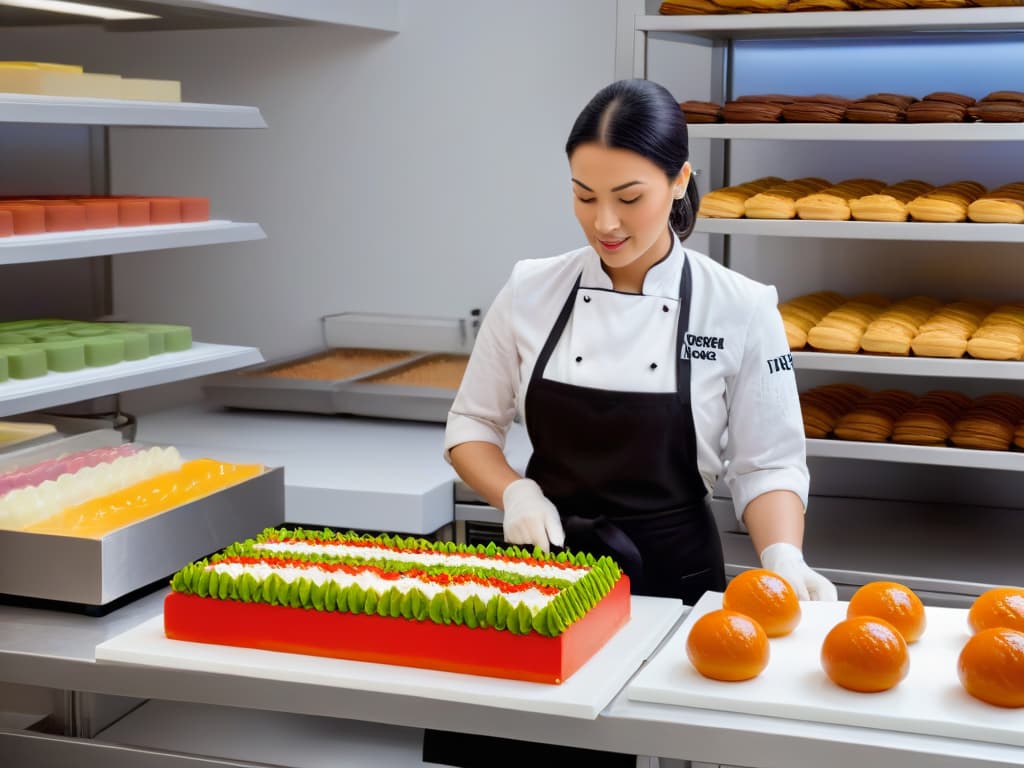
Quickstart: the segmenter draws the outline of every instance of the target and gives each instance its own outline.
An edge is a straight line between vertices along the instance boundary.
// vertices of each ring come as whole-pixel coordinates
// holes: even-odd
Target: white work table
[[[466,732],[763,768],[860,768],[868,764],[892,768],[981,768],[991,766],[1024,766],[1024,747],[635,701],[621,691],[595,719],[543,714],[528,707],[510,709],[292,680],[259,679],[230,673],[97,662],[95,647],[160,615],[162,591],[140,599],[104,617],[94,618],[35,608],[0,606],[0,681],[209,707],[227,707],[252,712],[254,724],[273,713],[367,723],[366,739],[379,727],[455,729]],[[452,521],[457,477],[441,455],[443,425],[356,418],[223,410],[189,405],[142,417],[137,438],[143,442],[175,445],[187,456],[211,455],[224,460],[255,461],[285,468],[288,521],[358,528],[397,530],[427,534]],[[139,766],[142,752],[87,739],[54,737],[43,743],[31,734],[0,730],[0,754],[49,754],[69,765]],[[507,445],[511,464],[522,470],[530,451],[525,429],[514,424]],[[167,765],[222,765],[216,760],[188,760],[180,755]],[[681,644],[681,637],[670,634],[665,643]]]
[[[187,459],[206,456],[226,461],[253,462],[285,468],[287,523],[428,535],[453,522],[455,487],[459,478],[442,456],[444,425],[406,421],[263,411],[234,411],[198,403],[141,416],[136,439],[140,442],[176,446]],[[515,423],[509,433],[507,449],[512,465],[524,469],[530,450],[525,428]]]
[[[102,663],[95,660],[95,646],[160,614],[162,592],[141,599],[105,617],[93,618],[40,609],[0,606],[0,680],[96,693],[252,710],[253,722],[258,724],[265,711],[414,728],[456,729],[460,731],[760,768],[858,768],[876,764],[888,768],[986,768],[1024,765],[1024,748],[983,742],[632,701],[621,692],[595,720],[566,716],[383,693],[305,682],[253,678],[234,674]],[[0,731],[0,754],[17,756],[21,754],[63,756],[66,761],[46,763],[111,768],[145,765],[223,765],[213,760],[166,762],[142,762],[154,755],[103,747],[101,739],[33,738],[31,734]],[[669,634],[666,643],[681,643],[680,636]]]

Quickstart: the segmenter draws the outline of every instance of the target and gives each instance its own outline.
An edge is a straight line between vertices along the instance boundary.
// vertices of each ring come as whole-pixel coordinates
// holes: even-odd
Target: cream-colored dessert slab
[[[846,616],[848,602],[802,602],[802,623],[788,636],[770,640],[770,662],[757,678],[739,683],[718,682],[699,675],[688,661],[685,646],[690,627],[700,616],[721,607],[722,593],[708,592],[697,603],[680,626],[627,687],[627,696],[631,700],[874,728],[1024,746],[1024,709],[1006,709],[988,705],[971,697],[963,689],[957,677],[957,658],[969,636],[966,609],[926,606],[927,628],[921,639],[910,646],[910,674],[890,691],[866,694],[841,689],[829,680],[820,666],[820,649],[826,633]]]
[[[402,695],[590,719],[596,718],[679,620],[683,612],[683,603],[671,599],[632,596],[630,620],[601,650],[560,686],[390,665],[172,640],[164,636],[162,614],[96,647],[96,661],[255,678]]]

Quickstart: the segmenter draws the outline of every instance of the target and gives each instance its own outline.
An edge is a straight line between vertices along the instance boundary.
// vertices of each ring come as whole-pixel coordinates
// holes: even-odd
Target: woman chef
[[[835,600],[835,586],[807,566],[801,552],[808,483],[803,428],[794,374],[774,288],[753,281],[680,244],[692,232],[699,197],[691,180],[686,120],[670,92],[649,80],[624,80],[603,88],[579,114],[566,144],[575,212],[589,245],[557,257],[520,261],[487,312],[446,425],[446,455],[462,479],[492,505],[504,511],[503,532],[508,543],[560,547],[612,556],[630,577],[633,594],[679,598],[691,606],[705,591],[725,589],[722,547],[708,502],[709,492],[722,474],[763,566],[786,578],[802,599]],[[509,466],[502,452],[505,434],[517,413],[525,424],[534,450],[523,478]]]
[[[589,245],[557,257],[520,261],[487,312],[447,422],[444,453],[463,480],[503,514],[504,539],[512,544],[562,547],[613,557],[630,578],[632,593],[681,599],[691,606],[705,591],[725,589],[723,553],[707,496],[721,474],[730,488],[737,516],[745,525],[763,565],[787,579],[802,599],[836,600],[835,586],[807,566],[801,552],[808,484],[803,427],[793,369],[774,288],[754,282],[681,245],[693,228],[699,198],[691,178],[685,117],[670,92],[649,80],[626,80],[603,88],[580,113],[566,144],[575,212]],[[424,760],[470,768],[486,764],[473,756],[515,755],[518,762],[584,757],[591,766],[635,765],[634,756],[429,731],[424,736]],[[534,451],[522,478],[502,454],[505,434],[517,413],[525,424]]]

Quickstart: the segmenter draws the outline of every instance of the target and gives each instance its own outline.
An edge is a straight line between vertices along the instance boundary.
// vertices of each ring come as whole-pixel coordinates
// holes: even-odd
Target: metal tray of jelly
[[[284,469],[279,467],[194,501],[124,526],[100,538],[88,538],[0,529],[0,594],[88,606],[102,606],[130,593],[169,577],[184,565],[220,550],[234,542],[254,536],[265,528],[280,525],[284,519]]]

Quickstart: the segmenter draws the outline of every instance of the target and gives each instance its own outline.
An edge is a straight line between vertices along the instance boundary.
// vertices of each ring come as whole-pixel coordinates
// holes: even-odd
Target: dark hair
[[[677,101],[667,89],[651,80],[629,79],[615,82],[600,90],[584,108],[576,120],[566,144],[566,153],[570,157],[580,144],[594,142],[613,148],[630,150],[646,158],[662,169],[670,181],[675,180],[689,156],[686,119]],[[692,174],[684,198],[674,201],[668,223],[683,241],[692,233],[699,204],[699,194]]]

